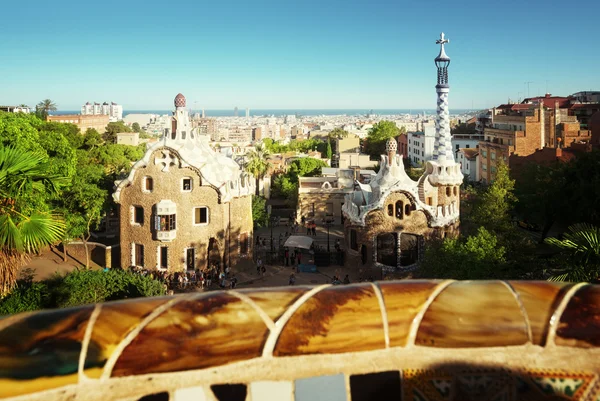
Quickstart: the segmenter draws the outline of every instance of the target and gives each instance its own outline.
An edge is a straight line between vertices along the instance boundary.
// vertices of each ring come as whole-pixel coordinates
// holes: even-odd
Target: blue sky
[[[531,97],[546,91],[562,96],[581,90],[600,90],[598,28],[588,17],[600,14],[600,1],[584,0],[572,4],[554,0],[459,1],[302,0],[246,1],[229,0],[115,1],[88,2],[65,0],[54,1],[4,1],[0,10],[0,104],[34,104],[45,98],[52,98],[62,110],[78,109],[86,101],[114,101],[129,109],[171,109],[174,96],[181,91],[193,108],[220,109],[243,108],[435,108],[435,67],[433,61],[439,50],[435,42],[442,29],[450,40],[450,108],[488,107],[527,95],[524,82],[529,80]]]

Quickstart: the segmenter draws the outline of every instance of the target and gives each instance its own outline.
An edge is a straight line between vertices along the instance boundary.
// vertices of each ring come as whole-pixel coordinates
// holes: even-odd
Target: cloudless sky
[[[211,109],[314,108],[435,108],[436,71],[433,61],[440,49],[435,42],[442,30],[451,41],[446,50],[452,61],[449,69],[451,90],[449,98],[451,108],[489,107],[528,95],[525,82],[530,80],[530,96],[546,92],[564,96],[581,90],[600,90],[600,48],[596,18],[600,13],[600,0],[582,0],[575,3],[552,0],[487,1],[387,0],[282,0],[250,1],[227,0],[113,1],[3,1],[0,10],[0,104],[35,104],[46,97],[55,101],[61,110],[78,110],[85,101],[113,101],[123,105],[125,110],[172,109],[174,96],[182,91],[190,107]]]

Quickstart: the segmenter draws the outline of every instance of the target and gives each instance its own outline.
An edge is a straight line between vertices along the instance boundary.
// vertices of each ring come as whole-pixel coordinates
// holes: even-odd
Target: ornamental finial
[[[436,44],[441,44],[443,48],[443,45],[450,42],[448,38],[447,40],[443,31],[440,35],[440,39],[436,40]]]

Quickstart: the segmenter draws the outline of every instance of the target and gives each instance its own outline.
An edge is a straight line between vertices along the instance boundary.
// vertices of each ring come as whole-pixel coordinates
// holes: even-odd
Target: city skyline
[[[3,10],[12,17],[0,27],[4,40],[0,45],[3,62],[0,66],[0,103],[34,105],[46,97],[58,103],[59,110],[78,110],[85,101],[109,99],[123,105],[125,110],[167,110],[172,93],[184,92],[192,109],[293,109],[432,109],[436,104],[431,82],[436,73],[432,55],[436,52],[435,41],[442,29],[451,40],[447,50],[453,60],[450,84],[452,90],[451,109],[479,109],[548,92],[564,96],[580,91],[598,89],[600,81],[594,70],[600,59],[594,48],[594,27],[589,23],[577,27],[577,41],[562,32],[572,28],[566,22],[600,11],[600,5],[592,1],[579,2],[577,9],[549,5],[538,0],[525,3],[511,3],[490,7],[478,2],[463,2],[459,5],[441,2],[401,4],[345,2],[330,1],[325,4],[309,1],[291,6],[272,1],[201,4],[182,0],[173,8],[144,7],[136,1],[125,4],[108,1],[98,10],[81,3],[64,1],[58,6],[39,2],[33,14],[28,5],[11,2]],[[443,27],[430,15],[442,12],[446,17]],[[573,53],[585,60],[574,62]]]

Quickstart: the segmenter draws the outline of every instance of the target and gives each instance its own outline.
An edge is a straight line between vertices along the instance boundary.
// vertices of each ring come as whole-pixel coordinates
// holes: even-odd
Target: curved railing
[[[151,393],[160,399],[183,399],[191,390],[196,400],[260,400],[259,389],[267,394],[290,393],[281,400],[302,400],[311,380],[341,380],[347,399],[360,400],[359,389],[390,385],[403,394],[402,399],[444,400],[495,399],[491,396],[506,391],[507,399],[595,399],[600,395],[597,389],[600,362],[600,286],[546,282],[456,281],[398,281],[335,286],[269,288],[199,293],[167,297],[147,298],[9,316],[0,321],[0,397],[20,399],[138,399]],[[222,397],[221,391],[239,391],[238,396]],[[388,381],[375,380],[387,375]]]

